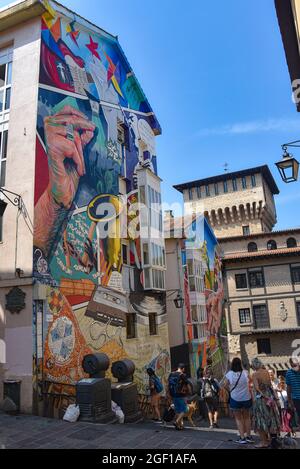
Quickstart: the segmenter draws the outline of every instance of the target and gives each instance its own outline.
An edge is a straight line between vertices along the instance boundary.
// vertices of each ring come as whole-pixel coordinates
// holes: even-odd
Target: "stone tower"
[[[217,238],[252,234],[272,231],[277,221],[274,195],[279,194],[279,190],[268,166],[266,165],[235,172],[228,173],[173,186],[184,195],[185,214],[198,213],[204,213],[212,227]]]

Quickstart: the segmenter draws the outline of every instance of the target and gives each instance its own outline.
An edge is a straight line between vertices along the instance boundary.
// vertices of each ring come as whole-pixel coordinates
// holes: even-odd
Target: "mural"
[[[187,235],[182,247],[182,257],[184,288],[185,307],[187,335],[190,346],[191,375],[195,377],[198,367],[205,368],[209,363],[213,368],[214,374],[218,377],[222,378],[226,369],[228,356],[227,331],[226,320],[223,307],[224,297],[224,290],[222,276],[222,265],[218,250],[218,246],[217,241],[210,227],[204,217],[199,217],[193,221],[188,229]],[[201,266],[201,275],[204,280],[204,293],[207,318],[202,330],[203,334],[202,338],[195,336],[193,325],[195,322],[193,316],[191,303],[197,304],[196,296],[192,301],[192,291],[197,291],[197,288],[192,288],[191,281],[192,273],[189,269],[188,264],[188,257]],[[195,274],[195,267],[193,263],[193,271]]]
[[[153,112],[116,38],[91,26],[90,30],[77,18],[70,20],[64,7],[46,1],[48,12],[42,17],[41,34],[41,52],[36,151],[34,255],[34,276],[37,285],[46,289],[46,300],[35,300],[34,311],[43,308],[43,314],[34,316],[34,368],[36,393],[39,381],[73,387],[77,380],[84,377],[81,367],[82,358],[86,354],[100,351],[108,354],[112,362],[129,356],[136,362],[139,392],[146,392],[145,369],[152,363],[162,377],[169,372],[170,365],[165,309],[165,296],[144,293],[140,241],[133,236],[130,223],[126,237],[130,253],[128,265],[123,265],[120,225],[120,215],[127,209],[129,222],[135,221],[136,213],[132,208],[138,199],[138,168],[147,168],[157,174],[155,138],[161,131]],[[159,336],[146,348],[149,333],[144,322],[151,306],[158,315]],[[138,343],[126,339],[126,314],[133,309],[137,313]],[[119,178],[126,182],[127,195],[119,196]],[[110,219],[105,207],[108,203],[115,209]],[[110,237],[101,236],[109,225]],[[139,347],[144,347],[145,353],[137,353]]]

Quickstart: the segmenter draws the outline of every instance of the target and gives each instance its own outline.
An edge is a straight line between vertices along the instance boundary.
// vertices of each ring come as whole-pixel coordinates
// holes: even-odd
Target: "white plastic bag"
[[[77,421],[79,417],[80,413],[80,408],[74,404],[70,405],[69,405],[67,409],[63,418],[64,421],[70,422],[72,423]]]
[[[125,418],[124,414],[121,408],[113,401],[112,402],[112,410],[116,415],[118,419],[120,424],[123,424],[125,419]]]

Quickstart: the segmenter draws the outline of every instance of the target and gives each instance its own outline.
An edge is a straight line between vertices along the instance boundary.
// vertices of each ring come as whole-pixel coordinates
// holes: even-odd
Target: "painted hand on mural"
[[[61,111],[52,116],[45,118],[45,134],[47,149],[49,172],[49,183],[47,188],[37,203],[35,210],[35,218],[34,245],[40,249],[48,259],[53,249],[59,231],[63,227],[68,211],[72,206],[78,188],[80,177],[85,176],[85,167],[83,151],[86,146],[94,136],[95,125],[88,120],[84,114],[70,106],[65,106]]]
[[[52,116],[45,118],[45,130],[49,167],[49,186],[48,188],[50,195],[57,204],[67,209],[71,207],[77,191],[80,177],[85,175],[85,166],[83,152],[84,147],[90,142],[94,135],[95,125],[87,120],[86,116],[70,106],[65,106],[61,111]]]

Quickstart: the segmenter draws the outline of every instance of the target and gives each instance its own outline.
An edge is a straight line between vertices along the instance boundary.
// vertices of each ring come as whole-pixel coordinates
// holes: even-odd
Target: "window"
[[[243,189],[247,189],[247,182],[246,177],[242,177],[242,187]]]
[[[276,250],[277,248],[277,244],[275,240],[269,240],[267,244],[267,249],[270,250]]]
[[[6,52],[3,56],[3,51],[0,50],[0,113],[10,110],[11,87],[12,70],[11,53]]]
[[[198,313],[197,306],[195,305],[191,305],[192,318],[192,322],[196,322],[197,324],[198,320]]]
[[[132,313],[126,315],[126,325],[127,335],[127,339],[131,339],[136,338],[136,314]]]
[[[214,185],[214,191],[216,196],[219,195],[219,187],[217,183],[215,184]]]
[[[237,180],[236,179],[232,179],[232,185],[233,191],[237,191]]]
[[[193,200],[193,191],[191,187],[188,191],[189,199],[189,200]]]
[[[243,236],[249,236],[250,234],[250,229],[249,225],[241,227],[243,228]]]
[[[292,281],[295,285],[295,283],[300,283],[300,266],[294,266],[296,267],[291,267],[291,271]]]
[[[297,243],[296,239],[291,237],[292,238],[288,238],[287,241],[287,246],[288,248],[292,248],[297,247]]]
[[[297,321],[299,328],[300,326],[300,302],[298,302],[297,301],[296,306]]]
[[[157,335],[157,313],[149,313],[149,331],[150,335]]]
[[[148,244],[143,244],[143,261],[144,265],[149,265],[149,248]]]
[[[198,327],[197,325],[193,325],[193,337],[194,339],[198,339],[199,337],[198,331]]]
[[[206,195],[208,198],[210,195],[210,189],[208,185],[205,187]]]
[[[270,339],[265,339],[257,339],[257,353],[260,354],[271,354],[271,346]]]
[[[248,287],[247,284],[247,278],[246,274],[237,274],[235,275],[236,289],[246,289]]]
[[[151,232],[154,231],[155,235],[152,236],[157,236],[157,232],[162,233],[163,227],[161,203],[161,196],[160,192],[158,192],[149,185],[148,186],[148,198],[149,218],[150,222]]]
[[[201,198],[201,187],[197,187],[197,197],[200,198]]]
[[[255,329],[263,329],[270,328],[269,313],[268,315],[267,307],[264,303],[263,305],[254,305],[253,308],[253,320]]]
[[[250,288],[255,288],[264,287],[264,279],[263,272],[260,270],[256,271],[250,271],[249,274],[249,282]]]
[[[226,181],[223,182],[223,187],[224,193],[227,193],[228,191],[228,182]]]
[[[248,252],[257,252],[258,250],[257,244],[254,242],[250,242],[248,245]]]
[[[0,131],[0,187],[5,187],[6,175],[7,150],[8,130],[3,130],[5,131]]]
[[[251,175],[251,183],[252,187],[256,187],[256,176],[255,175]]]
[[[122,258],[123,264],[127,265],[128,263],[128,261],[127,246],[128,245],[122,244]]]
[[[164,271],[153,269],[152,270],[152,285],[153,289],[165,290],[165,275]]]
[[[251,323],[251,319],[250,310],[249,308],[245,308],[243,309],[239,309],[239,318],[240,324],[247,324]]]
[[[155,266],[165,267],[165,261],[164,256],[165,258],[164,248],[161,246],[154,243],[151,243],[151,254],[152,258],[151,260],[151,264]]]

